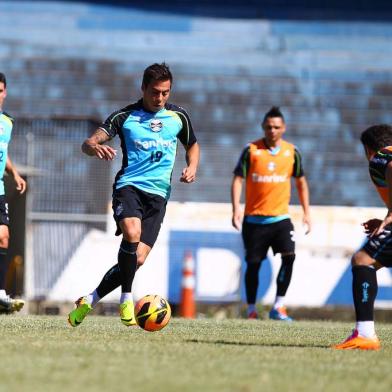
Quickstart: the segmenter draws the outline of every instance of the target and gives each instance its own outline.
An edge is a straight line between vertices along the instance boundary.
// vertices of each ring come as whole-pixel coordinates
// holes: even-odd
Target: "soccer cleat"
[[[68,320],[69,324],[73,327],[76,327],[81,324],[88,313],[92,310],[92,306],[87,302],[86,297],[81,297],[75,302],[76,306],[76,308],[70,312],[68,316]]]
[[[136,325],[136,322],[134,312],[134,305],[132,300],[127,300],[121,304],[120,305],[119,310],[121,321],[124,325],[128,326],[132,326]]]
[[[251,319],[258,319],[259,317],[258,318],[258,313],[256,311],[252,311],[248,313],[248,317],[246,318]]]
[[[381,348],[381,344],[377,336],[375,336],[372,338],[366,338],[359,335],[357,330],[355,329],[351,335],[342,343],[332,346],[333,349],[340,350],[351,350],[355,349],[364,350],[378,350]]]
[[[293,319],[287,315],[287,311],[285,307],[280,307],[276,309],[275,308],[271,309],[270,313],[269,314],[269,318],[274,320],[278,320],[282,321],[291,322],[293,321]]]
[[[5,295],[7,296],[0,297],[0,312],[11,313],[16,311],[20,311],[23,307],[25,303],[23,300],[19,299],[14,299],[9,296],[10,295]]]

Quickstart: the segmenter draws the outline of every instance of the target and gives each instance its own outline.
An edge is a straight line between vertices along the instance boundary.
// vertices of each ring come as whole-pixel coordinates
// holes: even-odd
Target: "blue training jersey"
[[[4,112],[0,112],[0,196],[5,194],[4,185],[4,180],[3,180],[6,164],[8,153],[8,144],[10,142],[14,119]]]
[[[113,139],[117,134],[120,138],[123,157],[122,166],[115,179],[114,188],[117,189],[130,185],[147,192],[158,195],[168,199],[170,195],[171,185],[171,179],[177,148],[177,139],[185,146],[192,146],[196,140],[188,114],[181,107],[171,104],[167,104],[159,112],[151,112],[144,109],[142,100],[139,101],[111,114],[100,127]]]

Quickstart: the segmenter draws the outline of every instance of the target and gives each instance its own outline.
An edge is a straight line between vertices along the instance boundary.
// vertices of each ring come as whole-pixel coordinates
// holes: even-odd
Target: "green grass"
[[[344,339],[351,330],[353,324],[330,322],[296,322],[290,325],[269,321],[228,320],[216,321],[211,319],[195,320],[173,319],[163,331],[152,333],[146,332],[137,327],[126,328],[114,317],[88,317],[79,328],[70,328],[64,317],[38,316],[0,316],[1,345],[0,372],[0,391],[14,392],[56,391],[80,392],[95,391],[186,391],[238,391],[242,392],[261,391],[392,391],[391,359],[392,355],[392,325],[378,323],[377,330],[384,347],[379,352],[341,351],[330,350],[329,346]]]

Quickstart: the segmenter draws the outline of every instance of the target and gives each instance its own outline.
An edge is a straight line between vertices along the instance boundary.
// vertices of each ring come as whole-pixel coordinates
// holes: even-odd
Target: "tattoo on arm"
[[[108,134],[101,129],[99,127],[89,138],[85,140],[82,146],[82,151],[88,155],[94,155],[94,147],[98,144],[102,144],[110,140],[110,138]]]
[[[93,144],[102,144],[110,139],[109,135],[101,129],[99,127],[88,140]]]

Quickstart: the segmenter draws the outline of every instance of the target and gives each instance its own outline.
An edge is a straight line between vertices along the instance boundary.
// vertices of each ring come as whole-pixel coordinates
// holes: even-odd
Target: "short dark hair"
[[[277,117],[281,118],[284,123],[285,121],[284,117],[279,107],[277,106],[273,106],[265,115],[262,123],[264,124],[268,118],[273,118]]]
[[[171,85],[173,80],[172,74],[170,70],[168,64],[167,66],[164,62],[160,64],[156,63],[155,63],[151,65],[144,70],[142,85],[142,86],[147,87],[151,82],[162,81],[170,80]]]
[[[1,82],[5,85],[3,86],[6,87],[6,78],[4,73],[0,72],[0,84]]]
[[[362,133],[360,139],[363,145],[367,147],[376,152],[383,148],[388,146],[392,146],[392,126],[387,124],[378,124],[380,125],[375,125],[368,128]]]

